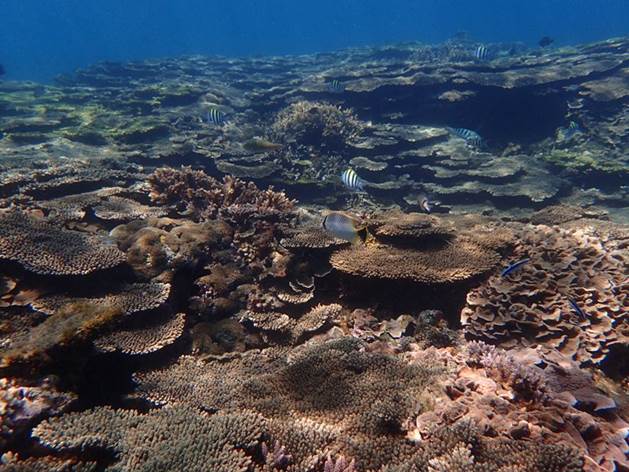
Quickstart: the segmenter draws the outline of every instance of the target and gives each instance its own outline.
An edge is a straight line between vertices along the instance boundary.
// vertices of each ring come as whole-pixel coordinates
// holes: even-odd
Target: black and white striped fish
[[[217,108],[212,107],[207,111],[206,118],[207,122],[213,124],[220,125],[226,122],[225,114]]]
[[[345,90],[343,85],[338,79],[334,79],[327,83],[327,87],[330,92],[335,93],[340,93],[344,91]]]
[[[464,128],[448,128],[451,132],[464,139],[466,143],[476,147],[483,147],[484,142],[482,138],[479,134],[472,130]]]
[[[343,171],[341,175],[341,179],[343,183],[348,189],[362,191],[364,187],[365,181],[358,176],[356,172],[353,169],[349,168]]]
[[[474,57],[478,60],[483,61],[487,60],[489,57],[489,52],[487,47],[483,45],[479,45],[481,46],[478,46],[474,53]]]

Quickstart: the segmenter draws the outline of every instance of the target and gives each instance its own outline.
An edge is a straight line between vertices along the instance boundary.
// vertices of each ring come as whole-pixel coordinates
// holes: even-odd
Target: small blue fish
[[[358,176],[356,172],[353,169],[349,168],[343,171],[341,175],[341,179],[343,183],[348,189],[362,191],[364,187],[365,181]]]
[[[206,118],[207,122],[212,124],[219,125],[224,124],[226,120],[225,119],[225,114],[217,108],[211,107],[206,114]]]
[[[342,212],[331,212],[325,216],[322,223],[324,229],[333,236],[350,242],[355,244],[366,239],[367,232],[366,229],[357,218],[348,215]]]
[[[489,55],[489,52],[487,47],[483,45],[479,45],[481,46],[478,46],[474,53],[474,57],[478,60],[483,61],[487,60]]]
[[[501,271],[501,277],[504,277],[508,275],[522,266],[530,261],[530,258],[525,258],[523,259],[512,264],[511,264],[507,267]]]
[[[482,138],[479,134],[472,130],[464,128],[448,128],[451,132],[455,134],[465,140],[467,144],[477,147],[483,147],[484,142]]]
[[[583,311],[578,305],[574,299],[568,297],[568,301],[571,307],[581,319],[586,319],[586,315]]]
[[[330,92],[335,93],[340,93],[344,92],[345,89],[343,85],[339,80],[335,79],[334,79],[327,83],[327,87]]]

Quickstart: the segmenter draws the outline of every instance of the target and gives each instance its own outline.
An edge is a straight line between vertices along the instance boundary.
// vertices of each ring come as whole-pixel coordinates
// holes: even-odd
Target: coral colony
[[[629,41],[618,39],[566,49],[515,50],[512,45],[416,44],[355,50],[316,57],[233,59],[193,57],[121,64],[103,63],[57,79],[55,86],[0,81],[0,469],[9,471],[418,472],[595,472],[627,469],[629,418],[629,229],[627,225]],[[583,176],[591,177],[597,187],[585,187]]]

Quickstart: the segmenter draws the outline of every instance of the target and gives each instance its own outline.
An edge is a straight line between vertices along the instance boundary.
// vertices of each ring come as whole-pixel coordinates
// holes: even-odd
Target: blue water
[[[533,46],[541,36],[549,35],[556,39],[556,44],[573,44],[629,34],[629,0],[473,0],[321,0],[308,2],[301,0],[187,0],[3,0],[0,4],[0,62],[7,70],[7,78],[48,81],[58,74],[101,60],[125,60],[188,54],[255,55],[305,53],[331,50],[360,45],[410,41],[439,42],[464,29],[481,41],[523,41]]]

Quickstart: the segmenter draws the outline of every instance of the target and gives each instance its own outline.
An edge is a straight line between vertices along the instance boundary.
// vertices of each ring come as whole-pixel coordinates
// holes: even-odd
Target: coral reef
[[[36,385],[21,385],[15,379],[0,378],[0,449],[6,450],[7,444],[20,434],[32,427],[42,418],[61,413],[67,409],[76,399],[75,395],[57,390],[52,379],[45,379]]]
[[[282,142],[289,143],[293,142],[303,145],[314,145],[330,149],[342,148],[359,135],[364,126],[350,110],[344,110],[339,107],[322,102],[297,101],[279,112],[271,127],[272,134]]]
[[[220,182],[201,171],[193,171],[190,167],[183,170],[165,169],[159,169],[148,178],[151,186],[151,199],[155,202],[161,204],[174,204],[178,206],[178,210],[202,220],[208,220],[218,217],[237,222],[248,218],[253,219],[261,219],[280,220],[289,216],[293,208],[293,202],[280,192],[275,192],[270,188],[266,190],[260,190],[251,182],[247,183],[228,175]]]
[[[0,259],[16,261],[29,270],[39,274],[62,275],[82,275],[99,270],[107,269],[117,266],[125,260],[125,256],[109,241],[99,236],[88,235],[74,231],[66,230],[44,220],[38,219],[21,212],[11,212],[0,215]]]
[[[183,335],[185,323],[185,313],[180,313],[165,322],[153,326],[130,329],[117,329],[113,332],[95,339],[94,344],[95,348],[102,352],[118,352],[129,355],[148,354],[159,350],[171,345]]]
[[[518,234],[518,242],[512,256],[514,261],[529,257],[531,261],[514,273],[506,277],[495,275],[467,294],[467,304],[460,317],[469,336],[505,346],[532,346],[541,345],[551,347],[585,364],[602,364],[613,350],[627,345],[629,339],[626,313],[629,308],[629,300],[624,283],[629,262],[626,249],[627,235],[612,233],[600,225],[586,226],[580,225],[578,229],[561,229],[542,225],[523,228]]]
[[[126,63],[100,63],[46,85],[0,81],[0,382],[1,470],[58,471],[240,470],[246,472],[615,471],[628,467],[629,389],[626,355],[629,349],[628,245],[627,216],[627,72],[629,41],[623,38],[568,48],[533,50],[518,44],[481,44],[462,34],[440,45],[407,44],[292,57],[228,58],[196,56]],[[350,211],[362,219],[369,235],[355,245],[335,237],[320,225],[326,210]],[[339,175],[351,167],[365,183],[361,193],[344,186]],[[477,141],[462,138],[458,126],[481,134]],[[227,118],[217,123],[204,119],[212,108]],[[489,58],[481,62],[473,56],[477,47],[486,46]],[[499,271],[522,259],[529,261],[504,274]]]

